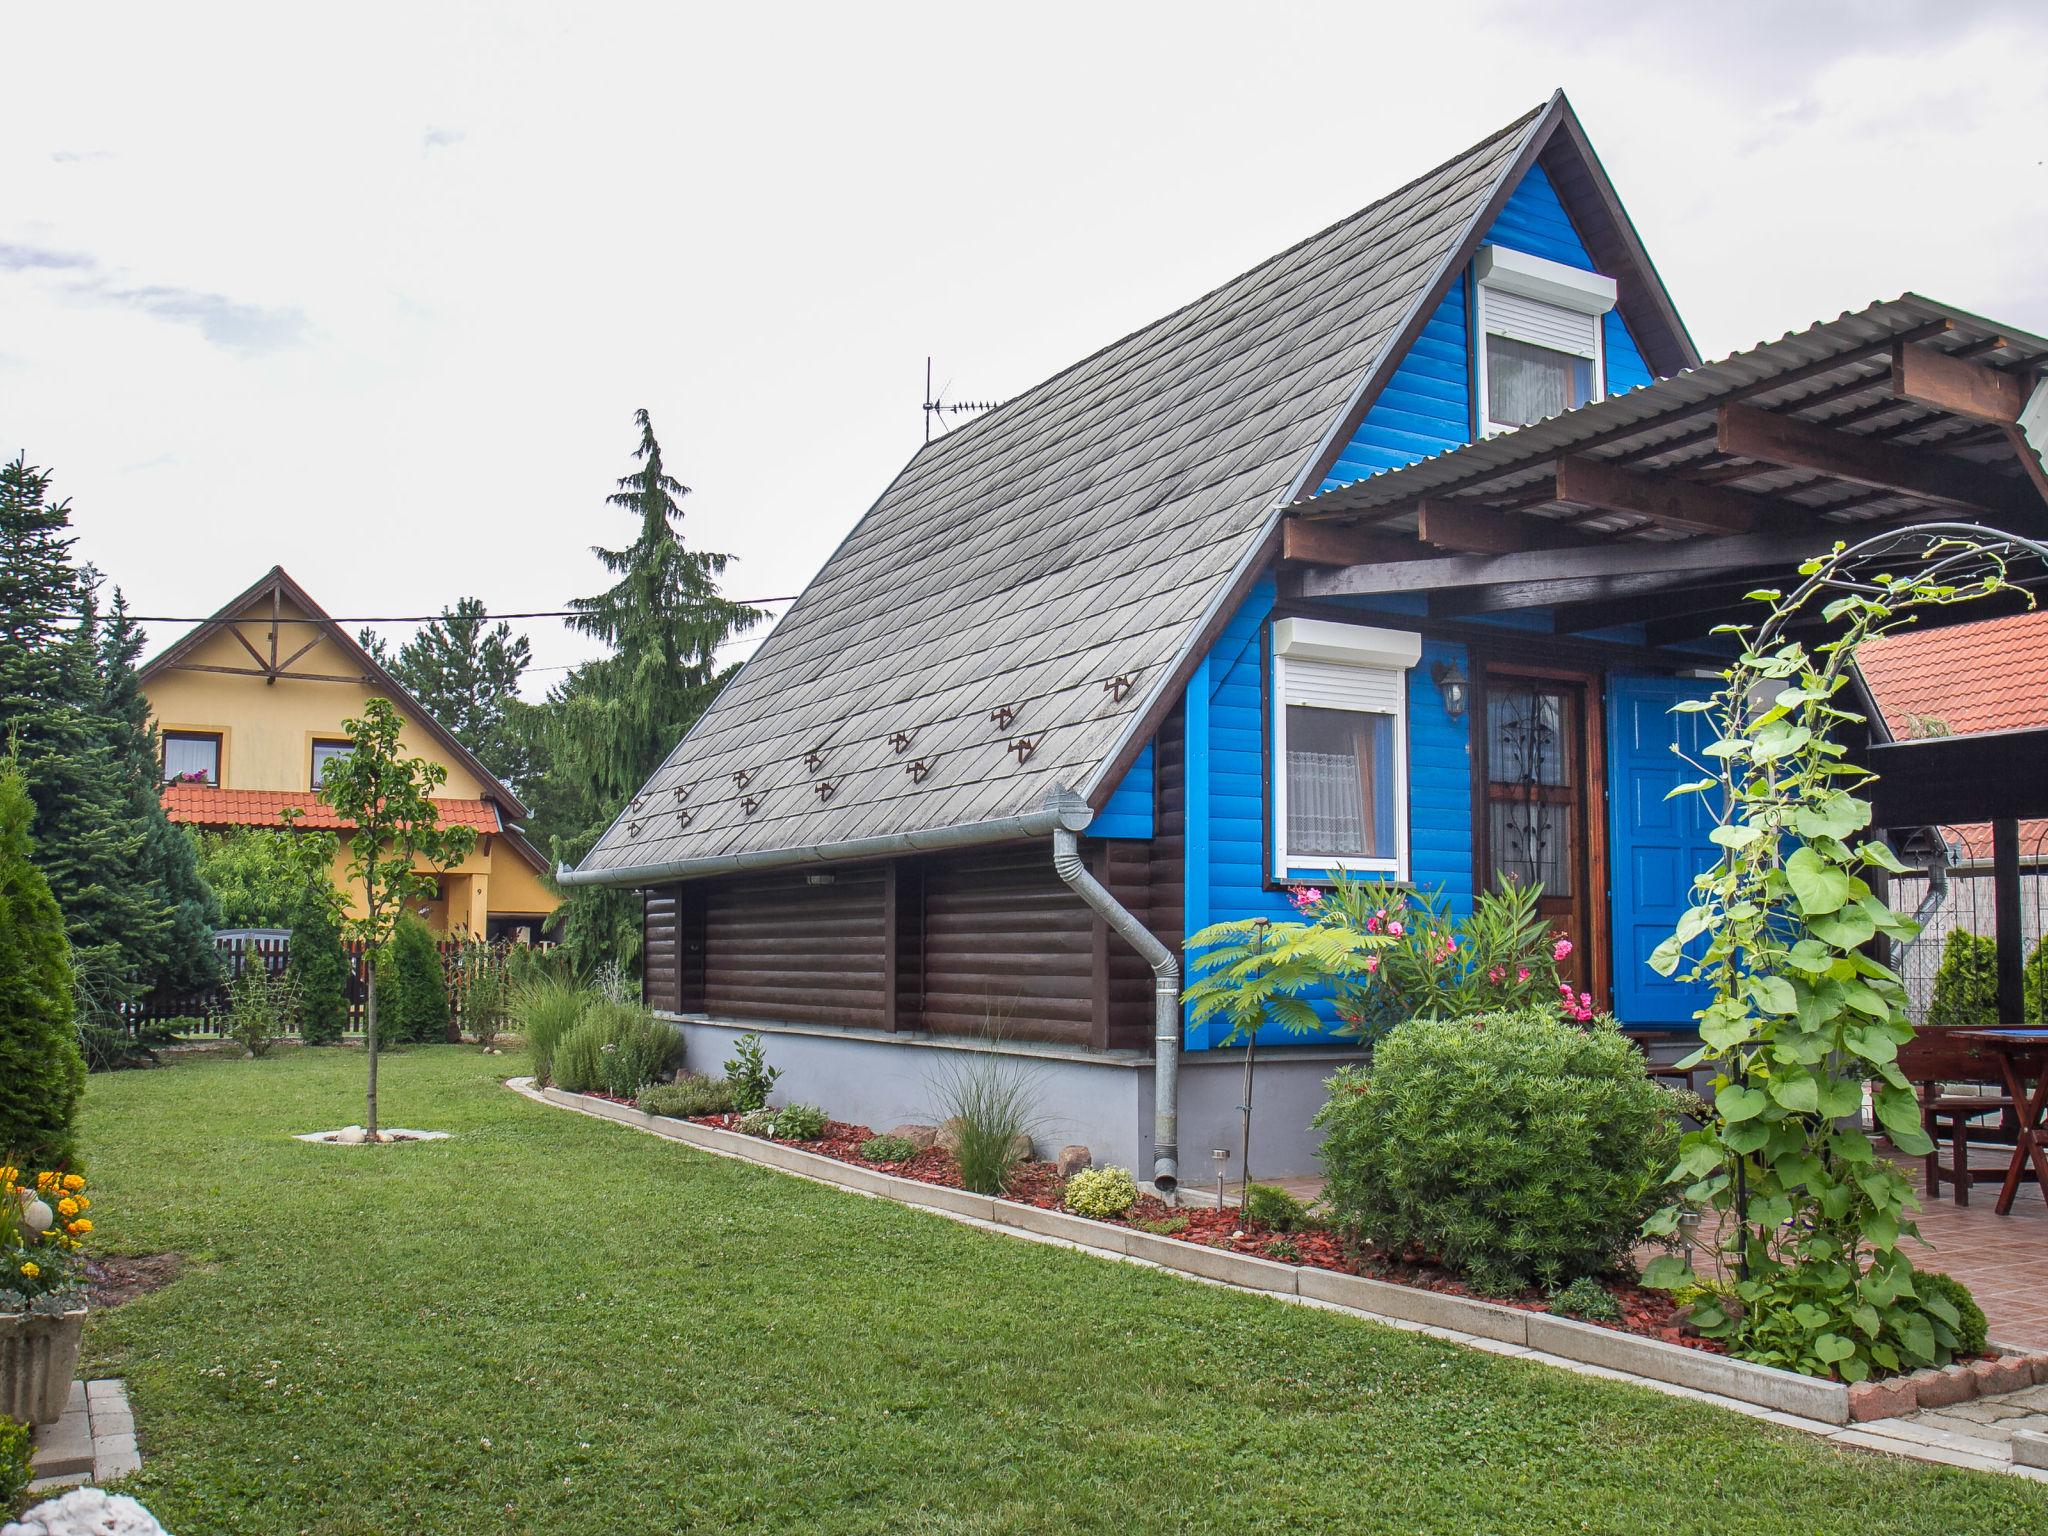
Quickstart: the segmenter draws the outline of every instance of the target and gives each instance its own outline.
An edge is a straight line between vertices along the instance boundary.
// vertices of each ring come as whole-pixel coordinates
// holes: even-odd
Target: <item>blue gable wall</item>
[[[1187,692],[1189,830],[1185,871],[1186,922],[1190,933],[1214,922],[1259,917],[1290,919],[1296,914],[1283,892],[1264,890],[1268,862],[1265,821],[1264,632],[1275,601],[1275,585],[1269,576],[1259,582],[1195,672]],[[1471,898],[1469,755],[1465,729],[1449,719],[1429,672],[1433,663],[1452,660],[1467,666],[1464,647],[1425,641],[1420,664],[1408,674],[1411,876],[1420,886],[1441,886],[1457,909],[1468,910]],[[1189,1036],[1190,1048],[1207,1048],[1228,1033],[1228,1024],[1212,1023],[1205,1032]],[[1271,1026],[1260,1037],[1262,1044],[1295,1038]]]
[[[1088,835],[1101,838],[1148,839],[1154,835],[1155,797],[1154,747],[1148,742],[1088,828]]]
[[[1283,892],[1266,890],[1264,634],[1276,595],[1269,577],[1253,590],[1190,680],[1186,697],[1187,761],[1186,921],[1189,933],[1220,920],[1295,915]],[[1319,488],[1325,490],[1462,445],[1473,436],[1469,269],[1453,283]],[[1449,720],[1431,676],[1431,664],[1454,660],[1469,669],[1463,647],[1426,640],[1421,661],[1408,675],[1410,876],[1419,886],[1440,886],[1456,911],[1468,911],[1472,897],[1472,818],[1467,726]],[[1592,271],[1592,262],[1543,170],[1533,166],[1512,194],[1485,241]],[[1651,374],[1617,311],[1604,318],[1608,392],[1619,393],[1650,382]],[[1187,1039],[1190,1049],[1208,1049],[1228,1033],[1228,1025],[1214,1023]],[[1364,599],[1380,611],[1371,621],[1394,624],[1388,613],[1405,606],[1396,599]],[[1293,1038],[1270,1026],[1260,1042]],[[1114,808],[1132,786],[1128,779],[1105,810]],[[1500,616],[1510,626],[1522,616]]]
[[[1474,432],[1470,332],[1470,270],[1459,275],[1318,489],[1324,491],[1464,444]],[[1483,241],[1591,271],[1596,269],[1545,172],[1533,165],[1510,197]],[[1617,309],[1603,317],[1607,390],[1613,395],[1650,383],[1653,377]]]

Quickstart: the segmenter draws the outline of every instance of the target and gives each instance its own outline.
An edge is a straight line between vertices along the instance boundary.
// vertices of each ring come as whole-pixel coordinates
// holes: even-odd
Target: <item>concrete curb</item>
[[[1704,1401],[1855,1447],[1954,1465],[1957,1453],[1867,1433],[1878,1426],[1851,1425],[1848,1387],[1549,1314],[1312,1267],[1300,1267],[1184,1242],[1046,1209],[888,1175],[773,1141],[642,1112],[636,1108],[534,1085],[522,1077],[506,1085],[526,1097],[639,1129],[713,1153],[927,1211],[1168,1270],[1205,1281],[1279,1296],[1502,1353]],[[1997,1469],[2048,1481],[2048,1472],[2004,1462]]]

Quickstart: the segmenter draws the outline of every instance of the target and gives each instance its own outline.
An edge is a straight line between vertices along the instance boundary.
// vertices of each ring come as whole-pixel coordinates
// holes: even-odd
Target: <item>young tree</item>
[[[680,502],[689,490],[668,473],[646,409],[637,412],[639,469],[619,479],[607,502],[639,519],[636,539],[622,550],[594,546],[593,553],[617,580],[601,594],[573,601],[572,627],[609,645],[611,653],[576,669],[550,696],[547,739],[552,784],[569,789],[566,797],[548,808],[559,821],[540,823],[560,860],[579,859],[705,709],[735,669],[718,659],[728,641],[765,617],[764,611],[728,600],[717,585],[730,557],[685,547]],[[581,887],[570,890],[556,920],[557,932],[581,970],[612,957],[638,969],[638,902],[628,893]]]
[[[498,776],[523,794],[535,768],[530,733],[517,729],[514,721],[521,679],[532,658],[529,641],[503,621],[490,623],[482,600],[463,596],[392,653],[382,638],[366,628],[359,635],[360,643],[409,690],[422,706]]]
[[[30,1168],[62,1165],[74,1154],[74,1121],[86,1074],[73,1032],[73,971],[63,920],[47,880],[32,860],[31,823],[33,808],[17,758],[12,754],[0,764],[0,1156]]]
[[[443,869],[463,860],[473,848],[475,833],[468,827],[442,827],[430,792],[446,781],[447,768],[422,758],[400,756],[402,721],[390,701],[375,697],[366,702],[362,717],[343,721],[351,752],[330,761],[319,794],[352,827],[348,878],[362,886],[364,915],[350,924],[364,941],[367,959],[373,968],[407,899],[432,889],[432,877],[414,872],[419,862]],[[364,1129],[371,1140],[377,1140],[378,988],[370,988],[365,1024],[368,1067]]]

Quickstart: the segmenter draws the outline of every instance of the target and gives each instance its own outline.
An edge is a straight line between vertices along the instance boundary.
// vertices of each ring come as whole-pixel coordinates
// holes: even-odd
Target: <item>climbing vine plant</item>
[[[1874,936],[1908,940],[1918,927],[1891,909],[1872,886],[1878,872],[1906,870],[1871,827],[1871,805],[1855,792],[1869,773],[1848,761],[1840,728],[1862,721],[1846,696],[1859,646],[1914,619],[1914,610],[1980,597],[2008,585],[1998,544],[1930,535],[1898,575],[1863,576],[1843,546],[1801,567],[1797,589],[1749,594],[1769,610],[1759,624],[1724,627],[1743,647],[1714,697],[1677,706],[1706,716],[1699,778],[1672,791],[1714,803],[1719,862],[1696,879],[1691,906],[1649,962],[1658,973],[1707,984],[1712,999],[1698,1015],[1702,1047],[1689,1061],[1718,1067],[1703,1128],[1686,1136],[1671,1181],[1683,1189],[1645,1228],[1651,1237],[1680,1238],[1682,1215],[1709,1207],[1727,1279],[1700,1276],[1690,1241],[1647,1266],[1644,1284],[1693,1293],[1695,1325],[1745,1359],[1848,1380],[1946,1362],[1958,1346],[1958,1314],[1942,1296],[1920,1294],[1901,1239],[1915,1235],[1910,1183],[1856,1124],[1868,1090],[1877,1123],[1900,1151],[1919,1156],[1930,1148],[1913,1090],[1896,1063],[1900,1046],[1913,1037],[1900,977],[1865,951]],[[1818,609],[1830,637],[1809,646],[1788,632]]]

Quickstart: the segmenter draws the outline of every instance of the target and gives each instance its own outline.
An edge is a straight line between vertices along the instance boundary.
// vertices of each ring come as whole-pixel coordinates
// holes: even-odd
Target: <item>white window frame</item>
[[[1272,700],[1273,874],[1279,881],[1329,874],[1332,870],[1389,876],[1397,880],[1409,879],[1408,673],[1420,660],[1421,639],[1417,633],[1322,620],[1291,618],[1274,623]],[[1287,671],[1290,661],[1335,664],[1394,674],[1394,708],[1357,710],[1390,719],[1392,740],[1394,857],[1368,857],[1292,856],[1287,846],[1287,710],[1291,701]]]
[[[1476,418],[1481,438],[1519,429],[1517,425],[1492,421],[1486,340],[1490,334],[1559,352],[1554,339],[1525,334],[1495,313],[1501,306],[1489,304],[1489,294],[1506,294],[1591,317],[1591,351],[1566,354],[1590,358],[1592,366],[1591,400],[1606,397],[1604,317],[1617,303],[1618,289],[1614,279],[1504,247],[1482,246],[1474,261],[1474,351],[1476,362]]]

